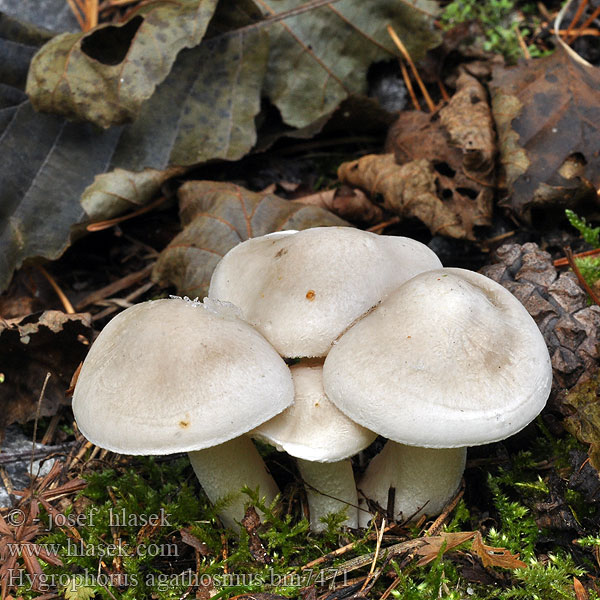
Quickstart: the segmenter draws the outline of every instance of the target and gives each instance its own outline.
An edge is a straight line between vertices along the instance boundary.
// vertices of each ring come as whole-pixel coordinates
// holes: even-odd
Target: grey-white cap
[[[517,299],[502,286],[481,274],[461,269],[448,268],[423,273],[404,283],[375,309],[346,332],[333,347],[324,363],[324,387],[329,398],[354,421],[394,441],[410,445],[438,448],[449,448],[482,444],[506,438],[524,428],[544,407],[551,388],[552,372],[549,354],[543,338],[533,319]]]
[[[163,454],[207,448],[238,437],[284,410],[293,402],[293,385],[289,368],[269,343],[248,324],[232,315],[225,307],[221,315],[218,304],[206,305],[181,299],[163,299],[139,304],[127,309],[108,323],[92,346],[80,372],[73,398],[73,409],[79,429],[88,439],[99,446],[116,452],[132,454]]]
[[[441,267],[439,259],[428,247],[412,239],[393,236],[382,236],[348,227],[311,228],[292,234],[254,238],[240,244],[227,253],[217,266],[212,277],[208,297],[231,302],[240,308],[245,319],[264,335],[283,357],[318,357],[326,355],[333,341],[348,327],[402,283],[420,272]]]
[[[278,415],[261,425],[252,432],[252,436],[263,440],[292,456],[310,461],[327,462],[340,461],[356,454],[365,448],[376,438],[376,434],[355,423],[341,412],[324,394],[322,379],[322,361],[313,360],[306,363],[302,362],[290,367],[295,389],[294,404]]]

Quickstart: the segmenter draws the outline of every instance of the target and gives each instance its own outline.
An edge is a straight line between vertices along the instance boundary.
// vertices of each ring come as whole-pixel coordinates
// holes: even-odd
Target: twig
[[[154,286],[156,284],[153,282],[148,282],[124,298],[125,302],[130,302],[135,299],[142,295]],[[104,310],[92,316],[92,322],[103,318],[117,311],[122,307],[116,306],[110,306]]]
[[[461,483],[461,486],[458,492],[452,500],[443,508],[442,512],[439,516],[428,529],[426,533],[429,536],[438,535],[444,523],[453,510],[454,510],[462,497],[463,497],[465,488],[464,478]]]
[[[131,273],[92,293],[87,296],[75,306],[79,311],[88,306],[115,294],[129,287],[143,279],[150,273],[153,267],[153,264],[149,264],[141,270]]]
[[[572,250],[568,247],[563,249],[567,259],[571,268],[577,277],[581,286],[583,287],[593,301],[598,305],[600,305],[600,299],[589,285],[585,280],[574,260]]]
[[[391,25],[387,25],[387,29],[388,33],[398,48],[409,65],[422,92],[430,112],[435,112],[436,108],[421,78],[411,57],[403,43]]]
[[[37,407],[34,424],[32,440],[32,446],[30,462],[29,469],[30,476],[33,481],[33,468],[35,449],[38,424],[39,419],[41,410],[41,406],[45,392],[48,381],[51,376],[51,372],[47,372],[40,394],[38,400]]]
[[[38,269],[47,280],[59,298],[62,304],[64,309],[67,314],[74,314],[76,312],[71,303],[66,295],[59,286],[55,280],[42,266],[37,266]]]
[[[354,549],[359,543],[363,543],[366,541],[371,541],[377,538],[377,533],[372,532],[363,538],[339,548],[312,561],[300,567],[300,570],[310,569],[323,563],[338,557]],[[383,529],[384,533],[396,527],[396,524],[392,524]]]

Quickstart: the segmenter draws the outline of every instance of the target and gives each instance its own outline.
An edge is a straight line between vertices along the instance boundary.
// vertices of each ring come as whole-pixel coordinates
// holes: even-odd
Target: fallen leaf
[[[256,193],[230,183],[203,181],[189,181],[179,189],[180,217],[184,229],[163,251],[156,262],[153,274],[153,280],[174,285],[180,295],[203,298],[207,293],[211,275],[217,263],[224,254],[240,242],[275,231],[290,229],[300,230],[320,226],[348,226],[347,222],[318,207],[306,206],[293,201],[287,201],[271,194]]]
[[[0,320],[0,362],[3,378],[0,388],[0,405],[2,409],[0,416],[0,431],[15,421],[24,422],[35,417],[39,395],[47,372],[51,373],[41,407],[41,416],[49,416],[55,414],[60,406],[70,404],[64,393],[68,387],[72,373],[87,353],[92,336],[89,314],[68,314],[51,310],[29,316],[10,322]]]
[[[397,51],[385,28],[392,23],[413,58],[417,60],[440,41],[431,28],[431,17],[437,13],[437,4],[428,0],[418,0],[409,4],[403,1],[373,0],[366,2],[359,0],[343,0],[323,6],[308,13],[274,24],[270,29],[271,47],[264,91],[280,111],[284,122],[298,129],[333,111],[342,100],[352,93],[367,93],[366,71],[371,62],[397,57]],[[302,2],[298,0],[256,0],[256,4],[270,15],[298,7]]]
[[[403,218],[414,217],[428,226],[432,233],[457,238],[474,239],[473,227],[490,225],[491,221],[496,147],[493,124],[485,90],[475,77],[463,72],[458,79],[456,92],[447,105],[437,113],[431,114],[414,111],[404,111],[390,129],[385,151],[394,153],[395,161],[384,155],[380,157],[368,156],[340,166],[338,174],[343,181],[363,187],[372,195],[379,193],[383,195],[384,207]]]
[[[566,429],[581,442],[590,446],[588,452],[591,465],[600,472],[600,371],[595,378],[578,384],[568,392],[563,402],[563,407],[570,415],[565,418],[564,422]]]
[[[416,160],[402,165],[398,165],[393,154],[368,155],[354,161],[342,164],[338,170],[338,176],[342,182],[365,189],[372,197],[379,193],[383,196],[383,207],[403,218],[415,218],[426,224],[432,233],[455,238],[467,237],[467,232],[456,212],[444,204],[437,194],[436,174],[431,162],[425,159]]]
[[[103,24],[86,33],[62,34],[55,37],[42,48],[32,60],[27,83],[27,92],[35,109],[42,112],[51,112],[72,119],[85,119],[103,127],[132,121],[137,114],[142,103],[152,95],[157,85],[166,78],[180,50],[198,45],[202,39],[218,0],[180,0],[176,2],[158,1],[141,4],[138,9],[132,12],[127,21],[118,25]]]
[[[484,544],[482,537],[480,532],[476,532],[472,543],[471,550],[477,554],[481,560],[484,567],[499,567],[508,569],[521,568],[527,567],[526,563],[520,560],[518,554],[514,555],[504,548],[492,547]]]
[[[490,85],[493,112],[498,132],[501,160],[505,173],[508,196],[501,203],[526,222],[532,222],[531,210],[537,208],[546,211],[554,206],[563,216],[565,207],[575,208],[582,202],[596,199],[596,189],[600,188],[600,70],[574,55],[559,38],[557,48],[551,56],[526,62],[511,68],[495,67]]]
[[[454,533],[443,533],[439,535],[422,537],[419,541],[423,543],[417,548],[416,553],[422,557],[416,565],[423,566],[439,558],[440,552],[444,553],[457,547],[475,536],[475,532],[456,532]]]

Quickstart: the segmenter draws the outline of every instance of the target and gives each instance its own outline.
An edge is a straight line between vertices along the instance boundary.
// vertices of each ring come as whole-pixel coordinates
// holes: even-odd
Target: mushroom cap
[[[324,394],[322,379],[322,361],[311,361],[307,363],[300,363],[290,367],[295,389],[294,404],[283,412],[261,425],[252,432],[252,436],[261,439],[292,456],[310,461],[323,462],[334,462],[342,460],[355,454],[367,447],[378,435],[362,427],[345,416]]]
[[[130,307],[110,321],[94,343],[84,362],[73,394],[73,409],[78,426],[85,437],[97,445],[116,452],[132,454],[163,454],[204,449],[238,437],[279,413],[293,402],[293,385],[289,368],[268,342],[248,324],[232,315],[226,306],[221,314],[217,303],[208,308],[200,303],[173,298],[146,302]]]
[[[483,444],[506,438],[524,428],[544,407],[551,388],[552,372],[549,354],[543,338],[533,319],[517,299],[501,285],[480,274],[462,269],[448,268],[420,274],[403,284],[374,310],[345,333],[332,348],[324,363],[324,388],[329,398],[354,421],[392,440],[409,445],[437,448],[448,448]]]
[[[209,297],[233,303],[240,308],[245,319],[264,335],[283,357],[317,357],[326,355],[333,341],[350,325],[406,280],[423,271],[442,267],[439,259],[428,247],[412,239],[393,236],[381,236],[349,227],[320,227],[285,235],[269,235],[248,240],[231,249],[217,265],[211,280]]]

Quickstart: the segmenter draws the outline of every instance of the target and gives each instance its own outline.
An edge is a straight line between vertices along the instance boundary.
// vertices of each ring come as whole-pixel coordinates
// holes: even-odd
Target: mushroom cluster
[[[396,489],[395,515],[400,518],[438,512],[456,491],[463,473],[467,446],[498,440],[518,431],[539,413],[549,394],[551,378],[550,360],[542,337],[528,313],[507,290],[482,275],[459,269],[444,269],[436,255],[424,245],[407,238],[377,235],[351,228],[333,227],[274,233],[239,244],[223,257],[213,274],[208,295],[203,303],[177,299],[150,301],[125,310],[105,327],[88,354],[75,389],[72,407],[81,432],[100,447],[131,454],[154,454],[186,451],[210,501],[229,498],[220,516],[229,527],[244,516],[241,488],[247,485],[271,501],[279,491],[250,438],[256,437],[297,458],[299,472],[306,485],[312,529],[321,530],[325,514],[345,508],[348,526],[366,525],[371,516],[359,498],[349,457],[366,448],[379,434],[391,440],[371,462],[357,487],[365,496],[386,507],[389,487]]]

